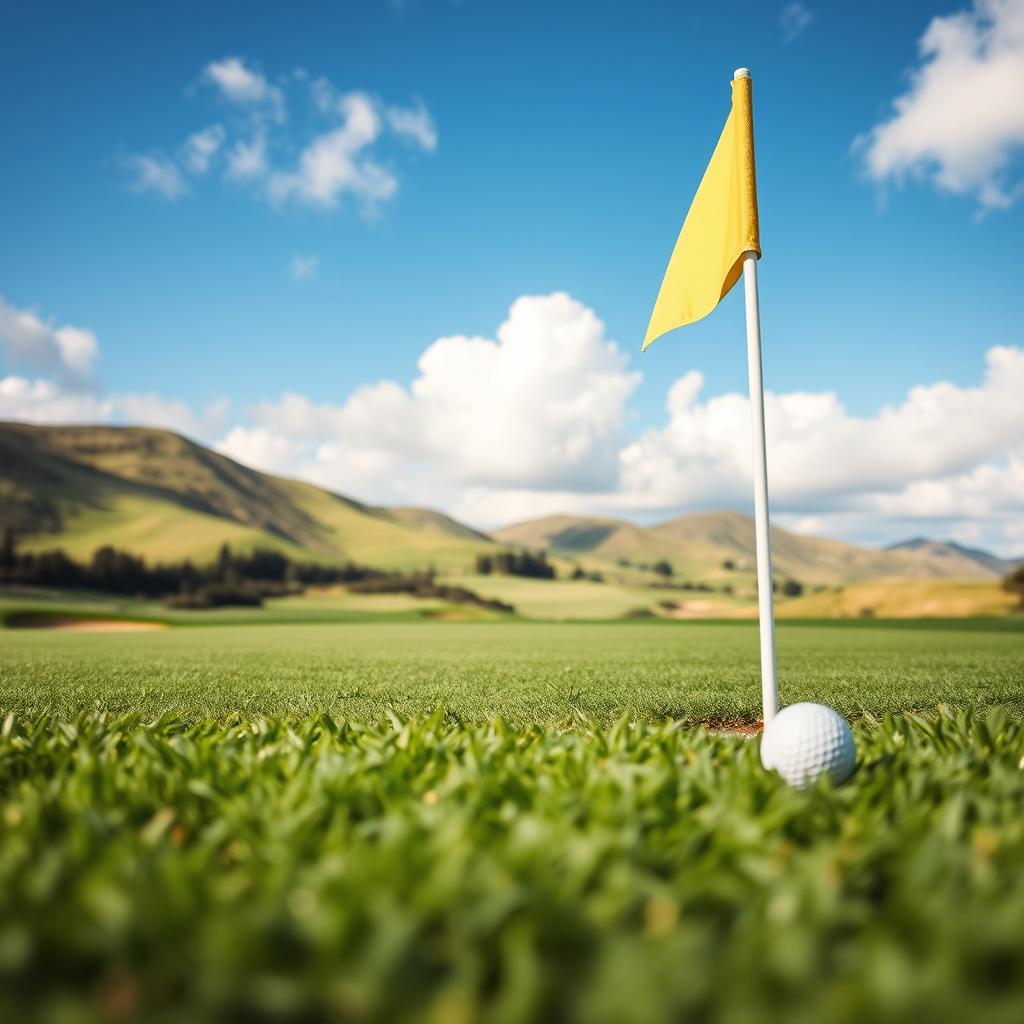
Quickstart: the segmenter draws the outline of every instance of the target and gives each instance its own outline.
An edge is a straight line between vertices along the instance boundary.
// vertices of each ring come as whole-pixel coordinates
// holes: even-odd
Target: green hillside
[[[425,568],[431,564],[444,571],[467,571],[479,552],[494,547],[492,540],[433,510],[373,508],[309,484],[260,473],[168,431],[129,427],[48,427],[0,423],[0,526],[13,525],[24,548],[62,547],[75,557],[87,557],[101,544],[112,544],[156,560],[210,560],[225,541],[240,550],[269,546],[297,558],[334,562],[348,559],[387,568]]]
[[[93,426],[41,426],[0,422],[0,527],[13,525],[24,548],[62,547],[76,558],[88,558],[99,545],[112,544],[156,560],[210,560],[225,541],[240,551],[269,546],[294,558],[336,563],[347,560],[393,569],[434,568],[456,576],[473,571],[476,555],[498,544],[549,551],[563,576],[576,564],[630,587],[658,581],[649,571],[637,569],[665,559],[679,578],[734,584],[737,594],[752,591],[755,543],[752,519],[733,511],[688,515],[647,528],[607,517],[551,516],[499,529],[490,537],[432,509],[373,507],[304,482],[261,473],[173,433],[149,428]],[[776,575],[814,585],[889,578],[991,580],[1001,575],[975,553],[947,545],[917,544],[884,551],[773,529],[773,556]]]
[[[499,529],[492,534],[497,541],[564,553],[650,564],[662,558],[671,564],[677,576],[710,579],[745,579],[751,576],[756,562],[753,519],[733,511],[688,515],[647,528],[613,519],[575,516],[551,516]],[[838,541],[802,536],[775,526],[772,531],[773,566],[777,576],[793,578],[811,584],[835,584],[859,579],[898,578],[994,579],[998,574],[971,558],[938,557],[928,551],[879,550],[862,548]],[[723,568],[727,561],[735,568]]]

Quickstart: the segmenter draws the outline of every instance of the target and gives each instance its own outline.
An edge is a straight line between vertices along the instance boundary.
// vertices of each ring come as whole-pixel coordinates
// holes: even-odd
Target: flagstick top
[[[733,78],[736,80],[742,78],[750,78],[750,72],[748,68],[742,67],[735,70]]]

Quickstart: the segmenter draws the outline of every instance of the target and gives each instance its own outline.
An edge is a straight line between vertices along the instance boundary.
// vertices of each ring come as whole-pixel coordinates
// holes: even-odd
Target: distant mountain
[[[0,527],[14,525],[22,545],[35,548],[60,546],[77,557],[88,557],[96,547],[109,543],[157,559],[211,559],[224,541],[239,549],[271,546],[293,557],[334,562],[349,559],[382,567],[469,570],[477,553],[495,547],[488,537],[430,509],[373,507],[306,483],[258,472],[169,431],[129,427],[43,427],[17,423],[0,423]]]
[[[751,517],[729,511],[684,516],[647,528],[614,519],[576,516],[550,516],[505,527],[490,534],[500,543],[521,545],[577,557],[581,555],[649,564],[660,559],[668,560],[677,575],[695,578],[726,578],[735,571],[753,572],[755,557],[754,525]],[[934,578],[989,579],[1004,574],[973,560],[940,558],[926,551],[885,551],[863,548],[836,541],[802,536],[775,526],[772,531],[773,566],[777,574],[813,584],[833,584],[864,579],[899,578],[917,579]],[[736,568],[728,571],[723,567],[728,561]]]
[[[908,551],[927,554],[932,557],[947,560],[951,563],[966,561],[982,566],[994,575],[1005,576],[1021,563],[1021,559],[1004,559],[985,550],[964,546],[954,541],[937,541],[922,537],[918,537],[888,546],[885,550],[896,551]]]

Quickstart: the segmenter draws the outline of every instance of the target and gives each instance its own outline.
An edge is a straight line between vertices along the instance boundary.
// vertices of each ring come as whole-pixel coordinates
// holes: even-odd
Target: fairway
[[[861,768],[847,785],[798,793],[759,766],[756,742],[689,726],[756,722],[761,708],[754,623],[444,623],[421,620],[258,624],[194,618],[211,624],[132,634],[87,634],[38,629],[0,631],[0,845],[0,1011],[7,1019],[324,1021],[658,1024],[688,1016],[710,1020],[832,1020],[1016,1021],[1024,1009],[1023,824],[1024,633],[1017,620],[781,625],[779,643],[783,703],[807,698],[833,704],[853,719]]]
[[[756,626],[752,623],[501,624],[409,622],[182,627],[138,635],[77,635],[42,630],[0,631],[0,704],[18,713],[48,711],[66,716],[93,709],[154,715],[169,711],[190,719],[244,715],[308,715],[320,712],[370,722],[380,722],[389,710],[404,716],[421,716],[439,708],[465,722],[485,722],[498,715],[515,726],[563,724],[582,719],[609,723],[627,712],[653,721],[670,718],[691,722],[756,722],[760,714]],[[933,709],[938,705],[1000,707],[1018,716],[1024,708],[1024,630],[1017,621],[965,621],[956,623],[784,624],[778,628],[782,703],[808,699],[828,703],[848,715]]]

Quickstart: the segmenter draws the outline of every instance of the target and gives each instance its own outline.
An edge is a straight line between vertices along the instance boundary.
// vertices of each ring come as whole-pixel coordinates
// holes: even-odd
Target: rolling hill
[[[128,427],[44,427],[4,422],[0,426],[0,526],[14,526],[22,546],[36,549],[60,546],[76,557],[88,557],[97,546],[110,543],[157,560],[210,560],[223,542],[244,551],[259,546],[275,548],[295,558],[331,562],[347,560],[389,568],[424,568],[431,564],[444,571],[467,571],[478,552],[494,548],[494,541],[436,511],[412,508],[392,509],[369,506],[306,483],[258,472],[173,433],[156,429]]]
[[[112,544],[156,560],[210,560],[225,541],[240,550],[270,546],[294,558],[336,563],[345,559],[395,570],[434,567],[450,575],[471,572],[476,556],[498,544],[547,551],[560,563],[560,575],[575,560],[606,571],[618,563],[649,566],[664,558],[680,578],[746,584],[753,580],[754,534],[752,519],[733,511],[687,515],[648,528],[608,517],[551,516],[502,528],[489,536],[430,508],[377,508],[304,482],[258,472],[169,431],[135,427],[0,425],[0,527],[13,525],[24,548],[37,549],[59,546],[81,560],[102,544]],[[880,551],[773,529],[773,555],[777,575],[817,586],[887,578],[993,580],[1007,573],[1011,564],[980,551],[918,539]]]
[[[1019,559],[1004,559],[983,550],[967,547],[952,541],[937,541],[920,537],[888,546],[886,550],[925,553],[932,557],[945,561],[949,564],[975,563],[999,576],[1005,576],[1023,562]]]
[[[723,579],[753,571],[755,552],[753,519],[739,513],[728,511],[684,516],[648,528],[613,519],[570,516],[552,516],[513,525],[492,532],[498,542],[548,550],[555,553],[649,564],[662,558],[672,565],[676,575],[697,579]],[[941,557],[928,550],[879,550],[863,548],[837,541],[804,536],[774,526],[772,533],[773,563],[776,574],[811,584],[836,584],[855,580],[888,578],[992,580],[1002,574],[974,559]],[[735,569],[724,569],[724,563],[731,562]]]

